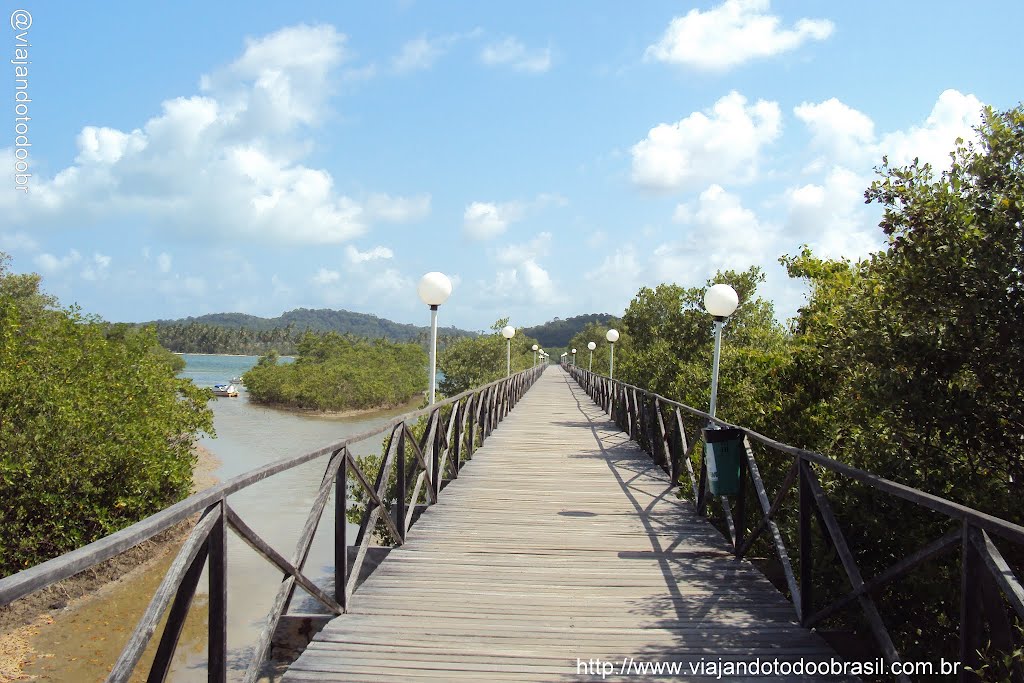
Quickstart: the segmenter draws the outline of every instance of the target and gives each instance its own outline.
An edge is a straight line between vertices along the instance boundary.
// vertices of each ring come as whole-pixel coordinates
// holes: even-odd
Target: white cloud
[[[542,232],[529,242],[504,246],[497,251],[496,257],[499,262],[505,264],[516,264],[546,256],[549,252],[552,236],[551,232]]]
[[[162,251],[157,257],[157,264],[158,270],[162,273],[169,273],[172,267],[172,256]]]
[[[346,257],[352,264],[357,264],[380,259],[390,259],[394,256],[392,250],[383,246],[377,246],[365,252],[361,252],[352,245],[348,245],[345,250]]]
[[[398,55],[393,58],[392,63],[394,70],[401,73],[429,69],[435,62],[448,48],[452,41],[450,37],[444,37],[431,40],[425,36],[422,36],[404,43]]]
[[[383,193],[370,194],[366,201],[365,211],[368,218],[385,222],[400,223],[410,222],[424,218],[429,215],[431,208],[431,194],[423,194],[410,197],[393,197]]]
[[[923,125],[884,134],[878,144],[879,151],[888,155],[891,163],[908,164],[917,156],[923,162],[931,163],[936,168],[948,168],[950,164],[949,153],[953,150],[955,141],[958,137],[971,141],[977,135],[971,128],[981,123],[981,112],[983,105],[979,99],[971,94],[963,94],[953,89],[949,89],[940,94],[932,110]]]
[[[640,187],[655,190],[680,190],[718,181],[748,181],[755,177],[760,150],[778,137],[781,129],[781,113],[777,103],[761,100],[750,106],[742,95],[734,91],[718,100],[709,112],[696,112],[673,124],[661,124],[650,130],[646,138],[632,147],[632,180]]]
[[[857,110],[852,108],[835,98],[818,103],[804,103],[794,108],[794,113],[811,131],[813,144],[824,149],[839,159],[846,160],[864,159],[874,140],[874,123],[868,116]]]
[[[47,275],[57,274],[65,270],[71,266],[81,261],[81,254],[76,250],[72,249],[66,256],[60,257],[55,256],[49,253],[43,253],[38,255],[34,258],[34,262],[42,274]]]
[[[94,253],[92,261],[85,266],[80,274],[82,278],[89,281],[94,281],[103,279],[107,276],[112,259],[110,256],[105,255],[98,253]]]
[[[524,305],[537,302],[539,297],[547,304],[561,302],[565,299],[547,269],[541,265],[540,260],[549,254],[553,235],[549,232],[543,232],[526,242],[507,245],[494,251],[494,257],[499,266],[492,284],[481,283],[480,288],[489,302],[496,300],[504,302],[514,302]]]
[[[949,155],[958,137],[968,140],[976,137],[972,128],[981,122],[982,103],[973,95],[950,89],[941,93],[924,123],[904,130],[893,131],[876,136],[874,123],[867,115],[833,98],[820,103],[803,103],[794,109],[795,115],[802,120],[811,132],[813,143],[824,151],[832,162],[849,165],[863,165],[880,163],[882,155],[887,155],[892,163],[898,165],[908,164],[916,157],[938,168],[949,168]]]
[[[692,9],[684,16],[673,18],[660,41],[645,50],[645,59],[708,71],[723,71],[755,59],[769,57],[793,50],[809,40],[824,40],[834,32],[834,24],[829,20],[801,18],[790,28],[783,27],[778,16],[769,14],[770,0],[728,0],[707,11]]]
[[[491,66],[508,66],[519,71],[539,73],[548,71],[551,67],[552,57],[550,48],[538,49],[530,49],[517,39],[513,37],[508,37],[501,41],[485,46],[481,53],[481,59],[484,64]]]
[[[505,232],[509,224],[520,219],[523,214],[523,206],[518,202],[511,202],[500,204],[489,202],[473,202],[466,207],[464,214],[464,233],[472,239],[479,240],[492,239]]]
[[[214,239],[277,243],[329,244],[343,242],[364,233],[372,220],[399,220],[422,215],[429,209],[429,198],[392,199],[386,195],[371,195],[369,210],[336,190],[330,172],[301,164],[300,157],[312,150],[305,133],[325,119],[339,68],[346,61],[345,37],[330,26],[297,25],[247,42],[244,52],[236,61],[201,78],[200,94],[164,101],[161,112],[130,132],[99,126],[85,126],[77,137],[78,153],[73,164],[49,178],[36,176],[29,201],[14,202],[8,194],[0,195],[0,207],[14,220],[37,224],[140,218],[149,228]]]
[[[331,270],[324,268],[319,268],[316,274],[312,278],[312,283],[322,286],[327,286],[338,282],[341,276],[338,271]]]
[[[740,198],[718,185],[711,185],[699,195],[696,205],[680,216],[677,209],[677,217],[689,227],[682,242],[662,244],[655,248],[652,265],[656,275],[663,280],[682,282],[696,276],[702,278],[712,274],[716,270],[733,268],[744,269],[752,264],[763,264],[777,257],[778,228],[761,220],[753,211],[743,206]]]
[[[822,184],[808,184],[787,189],[783,199],[788,212],[786,231],[793,251],[800,244],[807,243],[818,256],[829,258],[844,256],[855,258],[881,248],[882,236],[877,227],[877,219],[872,221],[871,214],[863,205],[863,192],[870,183],[870,178],[837,165],[828,174]]]

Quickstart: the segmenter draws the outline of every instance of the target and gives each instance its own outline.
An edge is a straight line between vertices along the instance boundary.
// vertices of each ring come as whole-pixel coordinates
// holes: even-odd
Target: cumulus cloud
[[[34,259],[35,264],[42,274],[47,275],[57,274],[63,272],[73,265],[81,261],[81,255],[77,250],[71,249],[67,255],[59,257],[49,253],[44,253],[37,255]]]
[[[708,112],[695,112],[674,124],[661,124],[651,129],[646,137],[632,148],[632,179],[636,185],[649,190],[684,190],[712,182],[747,181],[754,178],[761,149],[776,139],[781,131],[781,115],[778,103],[760,100],[748,107],[746,98],[734,91],[718,100]]]
[[[870,117],[834,98],[818,103],[804,103],[794,108],[794,114],[807,126],[812,136],[812,143],[840,159],[862,159],[874,141],[874,124]]]
[[[494,258],[501,267],[497,270],[493,284],[487,285],[481,283],[481,289],[488,298],[506,301],[519,301],[524,303],[536,301],[537,297],[547,297],[547,303],[564,300],[548,270],[541,265],[540,260],[549,254],[553,235],[549,232],[543,232],[527,242],[506,245],[494,251]]]
[[[71,220],[142,217],[155,229],[206,238],[243,239],[273,243],[325,244],[342,242],[364,233],[373,219],[392,220],[423,213],[424,199],[394,200],[383,195],[371,200],[372,211],[336,190],[331,173],[304,165],[299,159],[311,149],[302,134],[325,119],[339,68],[346,60],[345,36],[332,27],[302,25],[285,28],[264,37],[247,39],[244,53],[232,63],[200,78],[200,93],[164,101],[161,112],[130,132],[102,126],[86,126],[77,137],[78,152],[73,164],[49,178],[37,177],[29,202],[15,202],[7,195],[0,196],[0,208],[19,221],[65,223]]]
[[[719,185],[711,185],[700,194],[695,205],[682,214],[677,207],[677,220],[688,226],[683,241],[663,244],[655,248],[653,263],[656,274],[664,280],[681,281],[691,272],[705,278],[717,269],[734,268],[745,268],[752,264],[763,263],[778,256],[776,244],[780,233],[778,227],[761,220],[754,211],[743,206],[740,197],[727,191]]]
[[[108,273],[112,258],[109,256],[98,253],[94,253],[91,261],[86,264],[81,272],[81,276],[84,280],[93,281],[100,280],[106,278]]]
[[[829,258],[844,256],[855,258],[881,248],[882,236],[877,227],[877,219],[872,220],[872,212],[865,208],[863,200],[864,189],[872,182],[869,176],[856,173],[842,166],[834,166],[822,182],[788,188],[783,195],[786,211],[786,233],[792,246],[807,243],[818,256]]]
[[[327,286],[339,282],[341,275],[338,271],[323,268],[319,268],[315,275],[311,279],[313,283],[322,286]]]
[[[801,18],[791,27],[783,27],[778,16],[769,13],[771,0],[728,0],[707,11],[692,9],[684,16],[673,18],[660,41],[648,47],[644,59],[707,71],[724,71],[756,59],[769,57],[794,50],[809,40],[822,41],[834,32],[834,25],[830,20]]]
[[[949,168],[950,154],[958,137],[968,140],[975,137],[973,127],[980,123],[982,103],[973,95],[947,90],[940,94],[923,123],[879,134],[872,119],[865,114],[834,98],[818,103],[803,103],[793,110],[811,133],[812,145],[822,156],[811,166],[824,174],[816,181],[787,188],[781,198],[786,214],[786,230],[793,244],[806,243],[821,256],[859,258],[882,247],[884,239],[877,227],[878,208],[864,206],[863,194],[873,179],[870,169],[886,155],[894,165],[909,164],[915,157],[940,169]]]
[[[891,162],[902,165],[909,163],[916,157],[939,168],[946,168],[949,164],[949,155],[957,138],[972,139],[975,135],[972,128],[980,123],[982,103],[973,95],[950,89],[941,93],[926,120],[920,125],[876,135],[874,123],[870,117],[834,98],[818,103],[803,103],[794,109],[795,115],[806,125],[812,136],[812,143],[827,155],[826,161],[848,165],[879,164],[883,155],[888,155]]]
[[[511,202],[500,204],[489,202],[473,202],[466,207],[464,214],[464,233],[472,239],[479,240],[492,239],[504,233],[509,224],[520,219],[523,214],[523,206],[518,202]]]
[[[345,250],[346,257],[352,264],[357,264],[380,259],[390,259],[394,256],[392,250],[383,246],[378,246],[364,252],[360,251],[352,245],[348,245]]]
[[[516,264],[546,256],[549,252],[552,236],[551,232],[542,232],[529,242],[517,244],[508,245],[497,250],[496,257],[500,263],[509,264]]]
[[[954,89],[949,89],[940,94],[931,112],[923,124],[883,135],[878,144],[879,151],[888,155],[891,162],[902,164],[910,163],[915,157],[938,168],[948,168],[950,164],[949,154],[953,149],[955,140],[959,137],[968,140],[975,139],[976,133],[971,129],[981,123],[982,102],[972,94],[963,94]]]
[[[507,66],[519,71],[537,73],[547,72],[550,68],[552,61],[551,48],[535,49],[527,48],[524,44],[514,37],[507,37],[501,41],[487,45],[483,49],[480,56],[482,62],[489,66]]]

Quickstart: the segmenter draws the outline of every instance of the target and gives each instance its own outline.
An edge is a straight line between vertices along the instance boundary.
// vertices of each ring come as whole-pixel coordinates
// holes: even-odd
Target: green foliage
[[[438,380],[438,389],[444,396],[453,396],[470,388],[484,385],[506,376],[508,349],[507,342],[499,332],[509,322],[506,318],[496,321],[492,327],[492,334],[455,340],[439,353],[437,360],[438,368],[444,376]],[[534,360],[532,345],[539,343],[519,329],[511,341],[511,370],[513,374],[532,367]]]
[[[559,352],[572,348],[572,341],[582,330],[592,325],[608,325],[614,316],[603,314],[585,314],[564,319],[557,318],[541,325],[525,328],[521,330],[524,335],[535,338],[541,347],[551,352],[558,348]],[[552,353],[553,357],[557,359],[559,354]]]
[[[703,310],[703,295],[706,287],[684,287],[664,284],[654,289],[643,288],[632,301],[623,318],[632,345],[617,357],[617,375],[626,382],[633,383],[692,406],[707,410],[710,400],[710,374],[714,342],[713,319]],[[740,306],[727,322],[723,334],[718,417],[759,430],[770,430],[773,417],[780,409],[779,388],[781,376],[788,362],[787,333],[775,322],[773,304],[757,296],[757,286],[765,280],[760,268],[753,267],[744,272],[726,271],[708,281],[707,286],[721,282],[730,284],[739,294]]]
[[[333,333],[321,334],[305,333],[298,344],[298,357],[294,363],[278,364],[276,350],[262,357],[257,364],[243,376],[251,400],[262,403],[325,411],[377,408],[401,405],[423,391],[427,384],[427,356],[417,344],[389,342],[385,340],[368,341]]]
[[[1024,247],[1024,107],[1003,113],[986,110],[976,144],[957,143],[950,170],[939,173],[919,161],[898,169],[884,161],[865,197],[885,208],[881,227],[889,238],[888,249],[856,263],[818,259],[809,250],[781,259],[792,277],[806,282],[810,293],[788,333],[773,322],[771,305],[755,296],[762,275],[755,269],[720,274],[713,281],[727,281],[738,291],[741,304],[724,329],[718,415],[791,444],[819,451],[840,461],[1015,522],[1024,521],[1020,483],[1024,478]],[[617,377],[696,407],[708,405],[713,323],[701,307],[702,290],[663,285],[640,291],[623,317],[632,348],[616,357]],[[821,469],[819,475],[862,573],[871,577],[950,530],[949,520]],[[933,560],[878,594],[881,610],[905,660],[923,660],[955,656],[960,564],[955,557]],[[818,536],[814,576],[821,605],[849,590],[836,556]],[[767,454],[758,461],[769,492],[777,491],[789,461]],[[828,627],[864,631],[859,614],[853,609],[835,617]],[[792,512],[777,518],[789,548],[797,536]],[[1024,549],[1007,546],[1003,550],[1012,567],[1024,565]],[[1008,661],[994,655],[986,675],[1000,676]],[[606,373],[606,359],[595,360],[595,370]]]
[[[621,379],[620,371],[622,358],[631,354],[630,334],[622,320],[608,316],[605,322],[589,322],[567,342],[570,355],[572,347],[577,349],[576,362],[579,367],[590,369],[591,355],[587,345],[592,340],[597,346],[593,353],[593,372],[607,376],[610,368],[610,346],[605,337],[608,330],[614,328],[621,334],[615,345],[616,361],[616,377]],[[550,352],[556,361],[561,352],[556,349],[551,349]]]
[[[1012,683],[1015,679],[1015,672],[1019,672],[1024,666],[1024,647],[1019,646],[1008,652],[1000,651],[989,641],[984,649],[978,651],[978,656],[983,663],[977,667],[965,667],[967,671],[974,673],[981,682],[988,683]],[[1024,642],[1024,628],[1019,625],[1015,625],[1017,643]]]
[[[0,575],[9,574],[86,544],[148,516],[187,495],[191,489],[194,458],[191,449],[198,431],[212,432],[212,414],[207,407],[210,393],[178,378],[165,352],[159,349],[153,331],[110,325],[72,309],[56,309],[56,301],[38,291],[39,276],[7,273],[5,256],[0,254],[0,501]]]

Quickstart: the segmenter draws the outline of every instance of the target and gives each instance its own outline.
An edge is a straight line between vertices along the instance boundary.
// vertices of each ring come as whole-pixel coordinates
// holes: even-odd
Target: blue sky
[[[917,156],[943,166],[956,136],[968,137],[983,104],[1006,110],[1019,102],[1024,82],[1017,52],[1024,8],[1020,2],[821,2],[750,0],[715,2],[308,2],[4,3],[9,121],[0,140],[7,184],[0,191],[0,249],[13,257],[13,270],[40,272],[48,292],[112,321],[136,321],[235,310],[269,317],[299,306],[343,308],[424,325],[429,318],[414,289],[422,273],[440,269],[455,282],[440,324],[482,330],[502,316],[521,326],[588,312],[621,313],[639,288],[669,281],[698,286],[718,268],[765,267],[780,317],[792,316],[804,296],[776,262],[806,243],[822,255],[856,258],[882,246],[877,209],[862,202],[883,153],[901,163]],[[27,102],[25,139],[17,139],[17,97]],[[14,176],[20,158],[30,176]]]

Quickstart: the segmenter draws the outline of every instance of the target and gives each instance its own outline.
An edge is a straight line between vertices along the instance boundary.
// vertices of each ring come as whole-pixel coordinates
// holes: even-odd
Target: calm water
[[[287,456],[298,455],[383,424],[415,406],[345,418],[319,416],[267,408],[250,403],[243,387],[238,398],[216,398],[212,403],[217,438],[204,437],[200,442],[222,461],[215,475],[222,481]],[[36,650],[56,652],[57,656],[29,671],[51,681],[103,679],[163,575],[161,569],[113,591],[69,632],[47,636],[35,644]],[[289,559],[294,552],[295,540],[306,519],[327,464],[327,456],[277,475],[229,497],[229,504],[264,539]],[[229,644],[235,679],[240,678],[283,575],[233,535],[229,533]],[[172,681],[205,681],[206,583],[204,578],[192,610],[195,614],[182,637]],[[201,386],[211,386],[241,375],[258,361],[256,356],[184,355],[187,365],[182,374]],[[329,502],[306,564],[306,574],[316,579],[333,571],[333,552],[330,540],[333,503]],[[372,438],[351,449],[361,455],[379,450],[382,438]],[[355,538],[355,529],[350,525],[350,540]],[[297,606],[303,592],[296,591]]]

